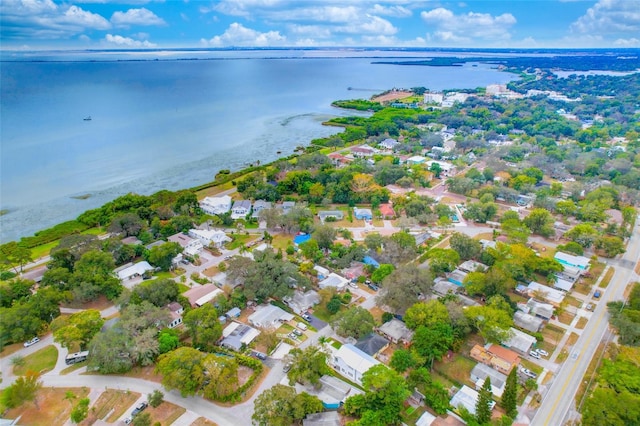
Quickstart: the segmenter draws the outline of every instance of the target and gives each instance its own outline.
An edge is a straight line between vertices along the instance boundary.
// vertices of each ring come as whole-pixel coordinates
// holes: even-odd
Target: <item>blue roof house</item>
[[[372,218],[372,213],[370,209],[363,209],[355,207],[354,208],[354,215],[356,219],[361,220],[371,220]]]

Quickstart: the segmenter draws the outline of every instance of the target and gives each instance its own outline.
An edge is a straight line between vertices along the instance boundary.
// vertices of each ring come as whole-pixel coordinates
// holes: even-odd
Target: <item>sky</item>
[[[2,50],[83,49],[273,47],[353,47],[548,48],[611,48],[640,47],[640,0],[479,0],[453,1],[423,0],[163,0],[0,0],[0,45]]]

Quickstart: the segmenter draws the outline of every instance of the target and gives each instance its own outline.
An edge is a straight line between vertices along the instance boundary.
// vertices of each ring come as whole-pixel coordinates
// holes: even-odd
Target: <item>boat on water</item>
[[[91,121],[92,119],[92,117],[90,116],[88,116],[84,118],[83,121]]]

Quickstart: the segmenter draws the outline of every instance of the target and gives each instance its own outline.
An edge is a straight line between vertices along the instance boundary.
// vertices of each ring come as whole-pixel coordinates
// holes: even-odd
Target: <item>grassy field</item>
[[[434,363],[434,370],[438,372],[445,377],[456,384],[459,385],[465,384],[472,385],[470,381],[470,372],[476,364],[476,362],[468,358],[462,356],[458,354],[454,354],[450,360],[446,360],[446,356],[442,361]]]
[[[583,400],[584,395],[588,392],[590,388],[597,385],[597,381],[593,381],[592,379],[598,367],[602,357],[605,352],[606,348],[605,343],[600,343],[593,357],[590,362],[576,393],[575,398],[576,405],[578,406],[578,410],[580,410]]]
[[[284,251],[286,250],[286,249],[289,245],[293,245],[293,240],[292,236],[282,234],[278,234],[273,236],[273,240],[271,244],[273,248],[277,250],[280,249]]]
[[[156,422],[164,426],[172,424],[176,420],[183,414],[186,412],[186,409],[171,403],[164,401],[157,408],[149,407],[145,410],[151,415],[152,423],[153,425]]]
[[[607,271],[599,285],[600,288],[606,288],[609,284],[616,270],[612,267],[610,267]]]
[[[87,365],[87,360],[83,362],[77,363],[70,366],[60,371],[60,375],[66,375],[71,373]]]
[[[58,351],[56,347],[52,345],[43,348],[34,353],[23,358],[23,363],[20,365],[15,365],[13,370],[15,375],[23,375],[28,371],[32,371],[42,373],[52,370],[56,364],[58,356]]]
[[[558,320],[562,323],[568,325],[572,322],[575,316],[575,315],[566,311],[564,311],[558,316]]]
[[[243,234],[234,234],[232,235],[233,241],[227,244],[226,247],[227,250],[232,250],[238,248],[243,245],[256,238],[256,236],[255,235]]]
[[[37,405],[31,402],[24,404],[18,408],[12,409],[6,412],[3,417],[9,419],[14,419],[20,416],[20,424],[24,425],[37,426],[65,425],[68,420],[73,407],[71,401],[65,400],[66,392],[72,392],[79,399],[86,397],[89,392],[89,388],[43,388],[38,391],[37,401]]]
[[[579,329],[584,329],[584,328],[588,322],[588,319],[585,317],[580,317],[576,325],[576,328]]]
[[[579,308],[582,306],[583,302],[574,297],[569,295],[570,296],[566,296],[564,300],[568,305],[573,306],[577,308]]]
[[[203,198],[209,196],[214,196],[222,192],[235,188],[231,180],[229,182],[219,185],[207,188],[196,192],[197,199]]]

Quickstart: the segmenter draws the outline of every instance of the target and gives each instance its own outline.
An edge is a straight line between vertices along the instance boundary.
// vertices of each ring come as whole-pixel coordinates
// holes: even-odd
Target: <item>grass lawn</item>
[[[313,315],[321,320],[326,322],[330,322],[334,315],[329,312],[324,304],[319,304],[313,307]],[[346,306],[341,306],[339,312],[345,310],[346,310]]]
[[[178,283],[178,285],[179,293],[181,294],[189,290],[191,288],[186,285],[181,283]]]
[[[555,247],[544,245],[533,241],[532,245],[533,249],[537,251],[541,257],[550,258],[554,258],[556,251]]]
[[[615,272],[615,269],[611,266],[607,271],[605,275],[599,285],[600,288],[606,288],[609,284]]]
[[[190,426],[217,426],[217,424],[203,417],[200,417],[194,421]]]
[[[521,360],[520,365],[523,367],[533,371],[538,375],[543,371],[543,367],[540,366],[526,359],[521,358]]]
[[[543,334],[545,344],[550,344],[557,345],[565,333],[565,329],[556,326],[549,323],[542,331],[542,336]]]
[[[203,198],[209,196],[213,196],[227,190],[234,188],[231,180],[221,185],[211,186],[213,187],[206,188],[195,193],[198,199]]]
[[[427,408],[423,406],[414,407],[410,406],[402,413],[402,417],[405,424],[410,425],[415,425],[416,421],[423,415]]]
[[[488,232],[486,233],[480,233],[473,237],[476,240],[482,240],[480,239],[489,240],[493,240],[493,233]]]
[[[233,241],[227,244],[225,248],[228,250],[232,250],[238,248],[251,240],[255,238],[256,237],[252,235],[240,234],[234,234],[232,235]]]
[[[565,297],[564,301],[570,305],[571,306],[575,306],[573,307],[579,308],[582,306],[583,302],[574,297],[570,295],[569,295]]]
[[[293,240],[292,236],[288,235],[277,234],[279,235],[273,235],[273,240],[271,244],[273,248],[277,250],[280,249],[284,251],[286,250],[287,246],[292,245],[293,245]]]
[[[574,290],[579,293],[583,295],[587,295],[590,293],[592,285],[590,281],[586,281],[586,278],[580,278],[576,284],[574,286]]]
[[[385,311],[376,306],[369,310],[371,314],[372,314],[377,324],[382,324],[382,316],[384,312]]]
[[[37,407],[33,402],[29,402],[17,408],[7,411],[3,417],[9,419],[14,419],[20,416],[20,424],[25,425],[40,426],[63,425],[68,421],[72,408],[72,403],[64,399],[67,392],[72,392],[80,399],[86,397],[89,392],[89,388],[43,388],[38,391],[37,399],[38,403]]]
[[[50,251],[54,248],[58,246],[59,242],[59,240],[55,240],[55,241],[41,245],[35,247],[31,249],[31,255],[32,259],[38,259],[45,256],[49,255]]]
[[[171,403],[164,401],[159,406],[154,408],[150,406],[145,410],[151,415],[152,423],[153,425],[156,421],[163,426],[172,424],[176,420],[183,414],[186,412],[186,409]]]
[[[98,398],[89,411],[87,419],[81,424],[90,425],[99,420],[105,420],[109,422],[114,422],[125,413],[126,410],[140,397],[140,393],[111,389],[107,389]]]
[[[447,360],[446,357],[441,361],[434,363],[434,370],[438,372],[452,381],[456,384],[459,385],[465,384],[473,386],[470,381],[470,372],[477,363],[470,359],[462,356],[458,354],[454,354],[450,360]]]
[[[212,266],[212,267],[205,269],[202,273],[206,276],[210,278],[216,275],[220,272],[218,266]]]
[[[568,325],[570,325],[573,320],[575,316],[575,315],[566,311],[564,311],[558,316],[558,320],[562,323]]]
[[[172,279],[174,278],[174,274],[168,271],[162,271],[155,273],[154,276],[155,279]]]
[[[86,366],[87,364],[87,360],[83,362],[77,363],[70,366],[64,369],[60,372],[60,375],[66,375],[81,368]]]
[[[576,328],[579,329],[584,329],[584,328],[588,322],[588,319],[585,317],[580,317],[576,325]]]
[[[38,351],[23,358],[24,363],[21,365],[16,365],[13,370],[15,375],[24,375],[27,371],[31,371],[43,373],[52,370],[56,364],[58,356],[58,351],[56,347],[52,345],[50,345],[38,350]]]
[[[592,380],[601,360],[601,357],[606,349],[605,343],[600,343],[597,348],[596,352],[592,358],[575,395],[575,401],[579,410],[582,404],[585,393],[589,392],[592,387],[597,385],[597,380]],[[609,359],[608,354],[604,354],[605,358]]]
[[[605,264],[601,262],[593,262],[592,260],[591,266],[589,270],[590,277],[585,277],[581,279],[590,287],[595,284],[595,283],[602,273],[605,267]]]

